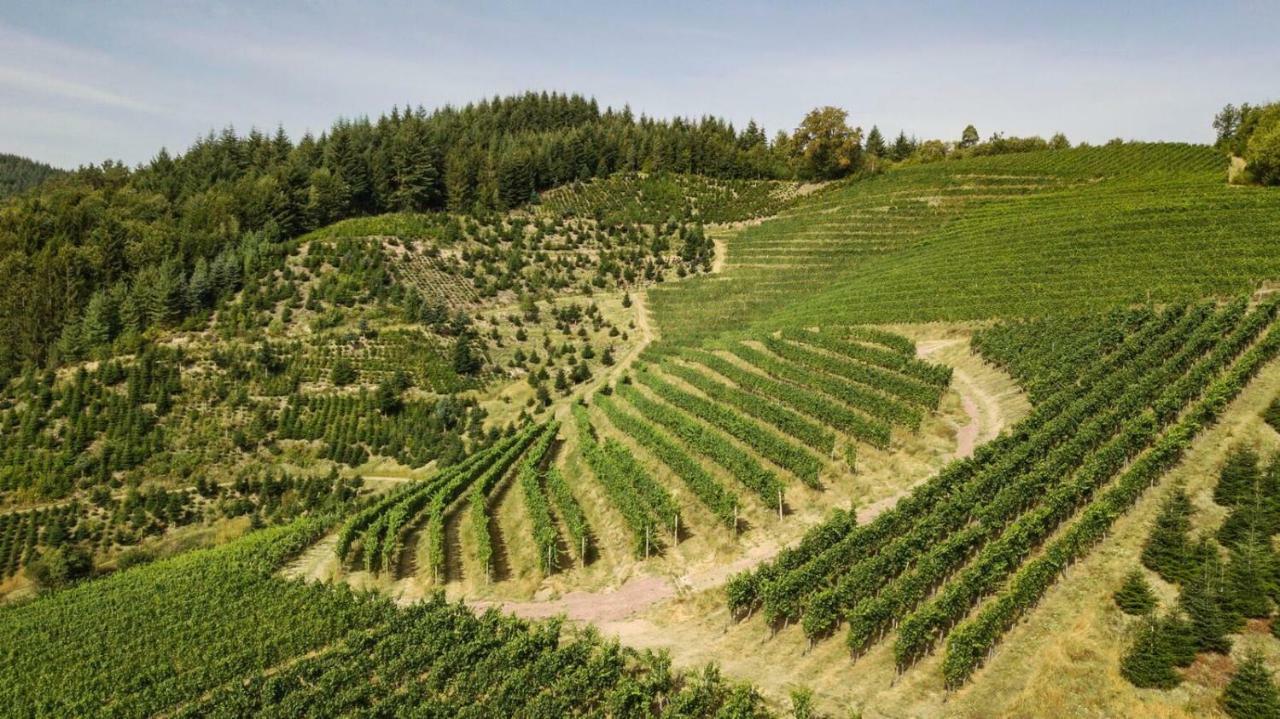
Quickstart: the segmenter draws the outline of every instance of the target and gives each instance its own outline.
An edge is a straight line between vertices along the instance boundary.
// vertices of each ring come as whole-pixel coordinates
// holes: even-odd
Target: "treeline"
[[[763,131],[753,125],[741,133],[719,119],[661,121],[600,107],[582,96],[531,93],[457,108],[396,110],[377,119],[340,120],[326,133],[294,142],[282,132],[237,134],[230,129],[201,139],[179,157],[162,150],[150,163],[133,169],[111,162],[83,168],[15,198],[0,210],[0,271],[7,280],[0,288],[0,381],[12,375],[25,362],[44,362],[67,321],[79,316],[96,290],[123,296],[159,293],[139,288],[143,268],[161,268],[163,276],[190,279],[200,258],[210,262],[244,244],[288,239],[341,218],[372,213],[445,209],[466,212],[500,210],[527,202],[539,189],[620,171],[668,171],[728,177],[764,177],[778,175]]]
[[[44,163],[8,153],[0,153],[0,200],[25,191],[38,185],[50,177],[62,174],[63,171]]]
[[[1215,117],[1213,126],[1217,134],[1215,146],[1233,156],[1244,158],[1246,164],[1240,179],[1264,185],[1280,185],[1280,103],[1272,103],[1255,106],[1245,103],[1238,107],[1228,103]]]

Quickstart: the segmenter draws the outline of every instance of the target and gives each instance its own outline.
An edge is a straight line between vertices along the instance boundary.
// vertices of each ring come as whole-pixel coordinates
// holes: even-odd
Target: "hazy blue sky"
[[[1072,141],[1122,138],[1210,141],[1212,114],[1225,102],[1280,100],[1280,1],[1132,2],[1121,0],[950,2],[613,3],[565,1],[539,3],[431,2],[80,2],[0,0],[0,149],[67,166],[113,158],[133,163],[148,160],[161,145],[178,151],[209,129],[284,126],[293,135],[325,129],[338,116],[376,115],[396,104],[435,106],[532,89],[575,91],[656,116],[717,114],[741,125],[753,117],[771,132],[792,127],[812,105],[844,106],[858,125],[952,139],[971,121],[984,136],[997,129],[1013,134],[1066,132]]]

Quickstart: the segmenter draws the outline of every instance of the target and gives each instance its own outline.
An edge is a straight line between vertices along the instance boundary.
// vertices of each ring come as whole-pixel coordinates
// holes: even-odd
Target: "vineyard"
[[[719,525],[740,532],[747,501],[781,518],[792,512],[788,497],[798,491],[822,491],[822,476],[839,440],[852,458],[856,442],[887,449],[896,431],[910,434],[918,428],[924,414],[935,409],[950,380],[950,369],[915,359],[915,347],[906,338],[866,327],[790,331],[708,350],[691,351],[665,357],[657,353],[610,389],[573,408],[579,446],[585,464],[627,526],[635,555],[648,557],[681,540],[686,512],[674,501],[670,487],[683,487]]]
[[[406,549],[416,547],[418,533],[425,537],[425,560],[410,551],[408,562],[421,562],[435,582],[445,582],[447,563],[446,523],[466,505],[473,533],[465,542],[490,581],[494,579],[495,530],[491,515],[493,506],[490,498],[498,484],[516,482],[526,498],[533,529],[532,541],[538,547],[541,571],[549,573],[564,565],[568,557],[561,553],[562,540],[554,515],[563,517],[565,536],[572,538],[578,560],[586,561],[588,528],[576,498],[558,471],[548,468],[555,449],[558,424],[554,421],[543,425],[531,425],[498,440],[426,480],[407,483],[347,519],[337,534],[336,554],[349,567],[374,572],[396,574],[406,563]]]
[[[550,129],[450,144],[415,197],[406,166],[445,148],[407,135],[364,150],[395,187],[348,185],[336,160],[309,179],[304,222],[290,215],[287,172],[235,185],[266,193],[222,222],[259,227],[241,237],[192,233],[162,266],[140,258],[155,249],[141,225],[104,226],[40,273],[71,277],[93,250],[113,254],[104,287],[67,285],[68,312],[51,336],[19,326],[32,345],[0,354],[0,715],[22,716],[753,717],[1029,716],[1092,715],[1227,715],[1245,679],[1264,686],[1279,667],[1280,481],[1280,195],[1271,187],[1226,184],[1228,158],[1213,146],[1113,141],[1102,147],[967,133],[971,145],[899,138],[837,173],[819,173],[825,139],[785,135],[773,146],[756,127],[715,175],[682,174],[720,152],[715,133],[685,146],[660,133],[626,157],[578,155],[627,135],[625,123],[580,133]],[[0,211],[0,234],[14,245],[44,234],[39,192]],[[478,148],[490,141],[503,147],[497,166]]]
[[[260,716],[339,715],[375,711],[393,715],[428,710],[438,715],[557,717],[628,707],[627,716],[658,716],[655,706],[679,707],[684,716],[705,716],[725,709],[756,717],[763,707],[753,690],[727,682],[711,671],[687,673],[673,670],[668,659],[619,647],[591,633],[569,633],[557,623],[535,625],[491,613],[478,617],[465,607],[435,598],[403,610],[377,595],[282,580],[273,571],[326,530],[322,521],[305,520],[279,528],[268,529],[218,549],[194,552],[72,589],[39,602],[0,609],[0,636],[7,656],[0,673],[0,699],[9,714],[27,716]]]
[[[1205,304],[1175,307],[1142,317],[1122,341],[1101,353],[1069,383],[1046,395],[1015,431],[979,449],[973,459],[955,463],[868,525],[854,527],[841,515],[766,566],[734,578],[727,589],[731,609],[741,616],[757,611],[776,627],[796,622],[812,643],[820,641],[847,625],[845,641],[855,658],[893,633],[893,657],[902,672],[933,651],[945,647],[943,670],[948,686],[961,686],[973,676],[1007,631],[1067,569],[1105,535],[1110,525],[1180,458],[1191,438],[1215,417],[1253,375],[1280,352],[1280,329],[1273,327],[1277,301],[1250,310],[1240,301],[1220,308]],[[1020,344],[1036,347],[1053,323],[1019,324]],[[1008,344],[1010,329],[995,330]],[[1081,345],[1097,339],[1085,332]]]
[[[722,275],[654,289],[651,303],[665,339],[688,345],[734,329],[742,317],[774,329],[823,323],[846,324],[971,319],[1063,313],[1080,315],[1136,302],[1184,301],[1208,294],[1230,296],[1252,289],[1279,270],[1269,245],[1277,230],[1277,201],[1273,192],[1246,188],[1241,193],[1220,183],[1223,159],[1210,148],[1187,144],[1128,144],[975,158],[901,168],[878,176],[838,184],[797,201],[770,220],[727,236],[728,263]]]
[[[1280,262],[1272,246],[1280,226],[1280,202],[1273,193],[1257,187],[1239,192],[1218,182],[1217,159],[1210,149],[1185,146],[1152,146],[1139,156],[1136,148],[1129,153],[1133,166],[1110,176],[1104,166],[1087,161],[1110,148],[1082,151],[1081,162],[1045,163],[1041,171],[1057,174],[1103,173],[1095,182],[1072,182],[1053,191],[1038,192],[1011,202],[985,203],[928,234],[927,240],[886,257],[870,258],[840,274],[829,289],[780,313],[779,322],[794,323],[809,318],[850,322],[919,321],[1089,313],[1134,303],[1187,301],[1208,295],[1223,297],[1251,291],[1280,271]],[[872,298],[854,305],[843,300],[852,296]]]

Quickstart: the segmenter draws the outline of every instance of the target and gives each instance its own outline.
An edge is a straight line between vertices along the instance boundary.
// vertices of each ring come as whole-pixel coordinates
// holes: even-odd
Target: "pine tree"
[[[1133,685],[1142,688],[1168,689],[1180,684],[1180,677],[1174,669],[1173,654],[1162,630],[1162,622],[1152,617],[1145,620],[1138,630],[1132,643],[1122,659],[1120,667],[1121,674]]]
[[[1120,589],[1115,592],[1114,599],[1118,607],[1124,612],[1131,615],[1144,615],[1149,613],[1156,607],[1156,597],[1141,570],[1134,570],[1127,577]]]
[[[1264,544],[1257,534],[1250,533],[1246,539],[1233,548],[1226,574],[1225,595],[1233,613],[1250,618],[1266,618],[1272,612],[1271,597],[1276,591],[1276,563],[1275,556],[1268,543]]]
[[[1251,652],[1241,664],[1224,689],[1221,699],[1222,708],[1231,719],[1280,719],[1280,696],[1270,671],[1265,666],[1260,654]]]
[[[905,131],[901,131],[895,140],[890,151],[890,157],[895,161],[902,161],[910,157],[914,150],[915,146],[911,139],[906,136]]]
[[[392,206],[399,211],[423,211],[437,206],[439,199],[439,173],[435,165],[434,150],[425,137],[414,129],[417,123],[407,123],[397,136],[392,156],[393,174]]]
[[[1268,406],[1264,413],[1263,417],[1265,422],[1278,432],[1280,432],[1280,396],[1277,396]]]
[[[1237,446],[1230,450],[1221,469],[1219,479],[1214,491],[1214,502],[1224,506],[1235,506],[1251,494],[1256,483],[1260,477],[1259,456],[1251,447]]]
[[[878,129],[878,127],[873,125],[867,136],[865,143],[865,150],[867,154],[879,158],[884,157],[887,151],[887,147],[882,134]]]
[[[1141,557],[1143,565],[1154,571],[1167,581],[1181,582],[1188,576],[1191,565],[1192,548],[1188,536],[1190,525],[1189,519],[1192,509],[1189,499],[1180,487],[1163,504],[1153,529],[1144,547]]]
[[[109,344],[119,331],[119,322],[118,311],[113,296],[102,290],[98,290],[91,296],[84,315],[82,328],[81,339],[87,348],[91,348]]]
[[[1235,622],[1235,617],[1229,610],[1222,586],[1223,569],[1216,548],[1203,541],[1197,551],[1199,561],[1192,574],[1184,584],[1179,599],[1179,605],[1188,617],[1193,631],[1197,648],[1201,651],[1225,653],[1230,650],[1231,642],[1227,635]]]

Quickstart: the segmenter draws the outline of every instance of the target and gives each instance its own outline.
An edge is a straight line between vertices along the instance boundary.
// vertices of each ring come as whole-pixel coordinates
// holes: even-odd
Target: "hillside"
[[[49,178],[63,174],[63,171],[30,159],[7,153],[0,153],[0,200],[35,187]]]
[[[844,127],[820,153],[802,141],[844,111],[815,109],[793,136],[768,142],[759,127],[633,117],[579,96],[533,94],[338,124],[320,138],[222,134],[133,170],[112,163],[82,169],[0,207],[0,265],[14,276],[0,303],[0,619],[0,697],[20,715],[207,716],[809,716],[918,717],[1212,715],[1247,654],[1280,669],[1276,536],[1280,529],[1277,411],[1280,389],[1280,192],[1226,183],[1227,156],[1205,145],[1118,142],[1096,147],[999,135],[961,147],[899,140],[900,157]]]
[[[1225,161],[1210,148],[1173,145],[1123,145],[975,158],[907,167],[865,180],[848,181],[801,200],[776,218],[756,226],[724,231],[729,250],[729,271],[722,276],[654,292],[655,314],[665,337],[680,342],[710,337],[737,324],[741,317],[774,317],[763,324],[778,327],[822,321],[841,323],[963,320],[1094,311],[1135,302],[1184,300],[1211,294],[1224,297],[1248,291],[1276,274],[1276,255],[1270,248],[1278,217],[1275,192],[1261,187],[1229,187],[1224,183]]]

